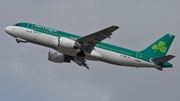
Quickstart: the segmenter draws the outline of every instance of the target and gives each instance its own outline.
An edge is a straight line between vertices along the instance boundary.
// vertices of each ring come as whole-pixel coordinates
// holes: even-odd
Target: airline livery
[[[47,47],[52,48],[57,51],[55,52],[49,51],[48,56],[48,60],[58,63],[62,63],[64,62],[69,63],[72,61],[81,66],[83,66],[89,69],[88,64],[87,66],[86,60],[102,61],[108,63],[116,65],[125,66],[135,67],[140,68],[155,68],[162,71],[164,67],[165,68],[171,68],[172,64],[168,62],[170,60],[176,56],[170,55],[166,55],[170,47],[173,40],[174,40],[175,36],[171,34],[166,34],[162,37],[146,48],[144,50],[140,51],[136,51],[124,48],[106,43],[102,42],[104,39],[109,38],[113,34],[111,33],[119,28],[118,26],[111,26],[102,30],[96,32],[82,37],[72,34],[54,29],[46,27],[37,24],[31,23],[21,22],[14,25],[9,26],[5,28],[6,33],[7,33],[16,39],[17,43],[21,43],[19,42],[25,43],[29,42]]]

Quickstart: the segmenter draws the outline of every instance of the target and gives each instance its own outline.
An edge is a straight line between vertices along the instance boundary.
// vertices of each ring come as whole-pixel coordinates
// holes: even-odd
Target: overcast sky
[[[0,101],[180,101],[180,68],[179,63],[180,57],[179,52],[180,50],[179,45],[180,41],[179,37],[180,31],[180,0],[100,0],[39,0],[0,0],[0,11],[1,15],[0,20],[0,34],[1,32],[0,42]],[[80,67],[74,63],[66,64],[67,63],[59,64],[53,63],[47,60],[48,56],[48,51],[53,51],[54,50],[30,43],[26,44],[20,44],[16,43],[15,39],[4,32],[4,28],[9,25],[11,25],[21,21],[30,22],[72,33],[83,36],[113,25],[119,26],[124,25],[122,28],[114,32],[111,39],[106,39],[105,42],[111,43],[120,46],[136,50],[141,50],[165,34],[170,33],[176,35],[176,37],[168,53],[176,56],[173,60],[169,61],[175,66],[172,68],[166,69],[162,72],[155,69],[144,69],[111,65],[106,63],[87,61],[90,68],[89,72],[85,67]]]

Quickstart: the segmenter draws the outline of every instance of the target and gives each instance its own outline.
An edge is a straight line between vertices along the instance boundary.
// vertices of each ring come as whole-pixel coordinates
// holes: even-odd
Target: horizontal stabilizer
[[[159,58],[154,58],[151,60],[155,63],[164,63],[170,60],[176,56],[170,55],[166,55],[168,56],[157,57]]]

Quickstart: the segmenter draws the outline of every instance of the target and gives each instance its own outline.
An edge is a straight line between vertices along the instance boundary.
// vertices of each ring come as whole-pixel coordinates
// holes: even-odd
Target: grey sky
[[[178,101],[180,98],[180,80],[179,53],[180,49],[178,44],[180,43],[179,39],[180,17],[179,9],[180,1],[178,0],[100,0],[102,1],[92,0],[87,1],[83,0],[38,0],[0,0],[0,11],[1,15],[0,20],[0,29],[1,34],[0,41],[0,57],[0,101],[58,101],[60,100],[65,101]],[[117,25],[119,26],[124,25],[122,29],[115,31],[111,39],[106,39],[105,41],[116,45],[136,50],[142,50],[160,37],[167,33],[177,35],[168,53],[178,56],[171,61],[174,65],[174,67],[170,69],[166,69],[162,72],[158,71],[155,69],[139,69],[128,67],[116,66],[100,62],[95,62],[87,61],[90,68],[89,72],[85,67],[80,67],[73,63],[67,64],[56,64],[48,61],[47,58],[48,51],[53,49],[51,49],[29,43],[27,44],[17,44],[14,39],[4,32],[4,28],[9,25],[22,21],[32,22],[49,27],[77,34],[83,36],[97,31],[112,25]]]

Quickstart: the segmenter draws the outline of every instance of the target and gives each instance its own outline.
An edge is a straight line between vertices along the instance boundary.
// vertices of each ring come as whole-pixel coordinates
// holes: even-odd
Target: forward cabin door
[[[35,41],[37,40],[37,33],[34,33],[33,28],[34,30],[34,24],[33,23],[29,24],[28,22],[27,29],[26,31],[32,34],[30,35],[34,37],[32,37],[34,42]]]
[[[33,29],[33,23],[31,24],[28,23],[27,26],[27,30],[26,31],[30,33],[32,33]]]

